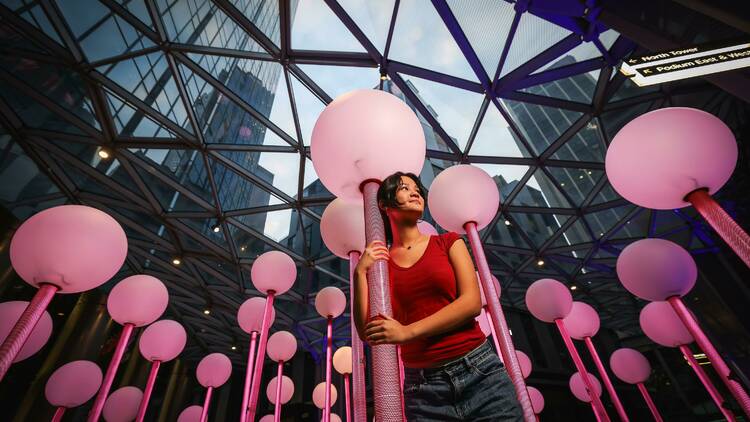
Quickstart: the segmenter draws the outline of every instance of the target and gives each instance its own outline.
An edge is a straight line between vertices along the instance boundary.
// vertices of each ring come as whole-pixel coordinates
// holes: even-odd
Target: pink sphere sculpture
[[[528,355],[521,351],[516,350],[517,357],[521,367],[523,377],[526,378],[529,376],[532,370],[532,363]]]
[[[437,236],[438,232],[434,226],[428,222],[423,220],[419,220],[417,223],[417,227],[420,233],[425,234],[431,236]]]
[[[169,297],[167,289],[161,281],[154,277],[140,274],[128,277],[116,284],[111,291],[107,300],[107,308],[111,317],[121,325],[130,324],[139,327],[151,324],[161,316],[168,305]]]
[[[575,372],[569,379],[569,387],[571,391],[578,400],[585,402],[591,402],[591,398],[587,390],[584,382],[579,372]],[[601,396],[602,389],[599,380],[593,375],[589,373],[588,375],[597,396]]]
[[[245,301],[239,308],[237,317],[239,326],[247,333],[260,332],[261,328],[266,300],[261,297],[254,297]],[[275,309],[271,306],[270,315],[269,327],[275,320]]]
[[[570,336],[578,340],[582,340],[586,337],[594,337],[600,328],[600,320],[598,314],[594,308],[584,302],[574,301],[570,312],[563,320]]]
[[[640,325],[645,335],[658,344],[667,347],[677,347],[692,343],[694,339],[668,302],[659,302],[648,303],[641,311],[639,319]]]
[[[484,309],[480,309],[480,314],[474,318],[478,323],[481,330],[485,336],[485,337],[489,337],[492,333],[492,331],[488,319],[487,314]]]
[[[426,146],[423,129],[415,113],[402,101],[393,95],[379,90],[356,90],[341,95],[329,104],[319,116],[311,136],[311,156],[316,173],[328,190],[338,197],[353,199],[361,197],[360,184],[367,180],[382,180],[397,171],[420,173],[425,158]]]
[[[698,109],[678,107],[656,110],[637,117],[623,127],[612,140],[606,155],[605,165],[607,176],[614,189],[627,200],[643,207],[664,210],[684,207],[690,204],[684,198],[695,189],[707,188],[711,195],[724,185],[734,170],[738,154],[736,140],[730,129],[717,117]]]
[[[76,205],[65,205],[44,210],[36,214],[24,222],[14,234],[10,247],[10,257],[14,270],[26,282],[37,287],[42,283],[49,283],[55,285],[61,293],[77,293],[95,288],[112,278],[119,270],[124,262],[127,254],[127,238],[121,226],[108,214],[91,207]]]
[[[527,386],[532,403],[532,406],[536,414],[540,414],[543,410],[545,405],[544,398],[541,392],[536,388],[531,386]]]
[[[320,409],[325,409],[325,397],[326,383],[321,381],[314,389],[312,394],[314,405]],[[335,404],[337,397],[337,390],[335,385],[330,385],[331,391],[331,405]]]
[[[68,363],[60,367],[51,375],[46,384],[45,389],[45,396],[50,404],[57,407],[71,408],[79,406],[85,403],[89,400],[97,393],[102,381],[102,371],[96,363],[85,360],[76,360]]]
[[[36,353],[45,345],[51,334],[53,329],[53,322],[48,312],[44,311],[41,317],[23,346],[13,360],[13,363],[21,361],[31,356]],[[17,322],[30,302],[22,301],[9,301],[0,303],[0,344],[2,344]]]
[[[333,366],[338,373],[342,375],[352,373],[352,350],[350,346],[345,346],[336,350],[336,351],[333,355]]]
[[[287,331],[279,331],[270,336],[267,345],[267,351],[269,358],[276,362],[288,362],[294,355],[297,349],[297,342],[295,336],[291,333]]]
[[[196,372],[199,383],[203,386],[216,388],[221,386],[228,380],[231,375],[232,367],[230,359],[225,355],[221,353],[213,353],[206,356],[200,361]]]
[[[332,422],[342,422],[341,418],[336,414],[334,413],[330,413],[329,417],[329,421]]]
[[[349,259],[349,253],[355,251],[361,253],[364,249],[366,245],[365,235],[364,208],[361,196],[356,199],[344,200],[341,198],[336,198],[327,206],[322,215],[320,223],[320,231],[322,239],[328,249],[337,256],[344,259]]]
[[[315,301],[315,307],[318,313],[325,318],[330,317],[335,318],[342,314],[346,307],[346,298],[344,293],[338,288],[329,286],[322,289],[317,293]]]
[[[475,222],[478,231],[487,226],[493,219],[500,204],[500,197],[496,183],[483,169],[470,165],[455,165],[444,170],[434,179],[430,188],[428,199],[428,203],[431,214],[437,223],[446,230],[461,233],[466,233],[464,226],[467,222]]]
[[[280,403],[285,404],[291,399],[294,393],[294,384],[292,380],[287,376],[282,376],[281,395]],[[269,382],[266,389],[266,394],[268,399],[272,404],[276,404],[276,391],[277,387],[278,377],[273,377]]]
[[[258,422],[274,422],[274,416],[273,414],[269,414],[260,418]]]
[[[533,283],[527,290],[525,298],[527,308],[536,318],[546,322],[554,322],[555,320],[565,318],[570,312],[572,308],[572,296],[569,290],[565,285],[558,281],[553,279],[540,279]]]
[[[138,388],[131,386],[126,386],[114,391],[107,399],[104,406],[102,416],[108,422],[131,422],[136,418],[139,405],[141,401],[143,392]]]
[[[177,422],[200,422],[202,411],[202,406],[198,405],[193,405],[186,408],[180,413],[178,417]]]
[[[171,320],[162,320],[154,323],[146,328],[141,336],[139,343],[139,348],[143,357],[150,361],[159,361],[164,362],[169,361],[175,358],[181,353],[185,346],[187,338],[186,332],[182,325],[175,321]]]
[[[627,290],[636,296],[649,301],[663,301],[673,296],[682,296],[691,290],[697,278],[697,270],[695,262],[689,253],[677,244],[663,239],[647,238],[632,243],[622,250],[617,261],[616,268],[619,280]]]
[[[610,358],[610,366],[614,374],[622,381],[631,384],[637,384],[645,382],[649,378],[651,371],[651,367],[645,356],[636,350],[629,348],[621,348],[613,352]]]
[[[269,251],[259,256],[254,262],[251,268],[251,279],[256,289],[266,294],[271,291],[276,295],[281,295],[290,289],[296,280],[297,272],[296,266],[292,258],[288,255],[280,251]]]

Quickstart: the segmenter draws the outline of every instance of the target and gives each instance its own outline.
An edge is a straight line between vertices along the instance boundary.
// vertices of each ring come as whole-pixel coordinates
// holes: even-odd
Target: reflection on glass
[[[296,11],[292,10],[290,14],[292,18],[291,25],[291,44],[293,49],[300,50],[317,50],[363,52],[365,51],[363,47],[326,4],[323,0],[303,0],[297,6]]]

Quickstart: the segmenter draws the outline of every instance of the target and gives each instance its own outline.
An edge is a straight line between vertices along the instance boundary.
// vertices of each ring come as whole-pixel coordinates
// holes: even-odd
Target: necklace
[[[413,246],[420,241],[421,241],[421,237],[417,239],[412,245],[406,246],[406,249],[409,250],[413,247],[411,246]]]

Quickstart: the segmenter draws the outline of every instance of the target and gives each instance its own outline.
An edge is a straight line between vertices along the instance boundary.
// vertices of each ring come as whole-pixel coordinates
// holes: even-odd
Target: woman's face
[[[396,190],[396,201],[399,205],[399,207],[395,209],[389,208],[388,211],[389,217],[395,213],[403,215],[408,214],[416,214],[417,218],[421,217],[424,210],[424,198],[422,197],[422,193],[416,183],[409,176],[401,176],[400,182]]]

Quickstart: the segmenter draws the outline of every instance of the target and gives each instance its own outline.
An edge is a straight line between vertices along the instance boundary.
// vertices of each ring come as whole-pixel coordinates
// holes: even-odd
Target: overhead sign
[[[746,42],[729,46],[706,45],[660,52],[629,58],[622,64],[620,71],[625,75],[630,77],[633,82],[640,86],[644,86],[731,70],[750,66],[750,43]]]

